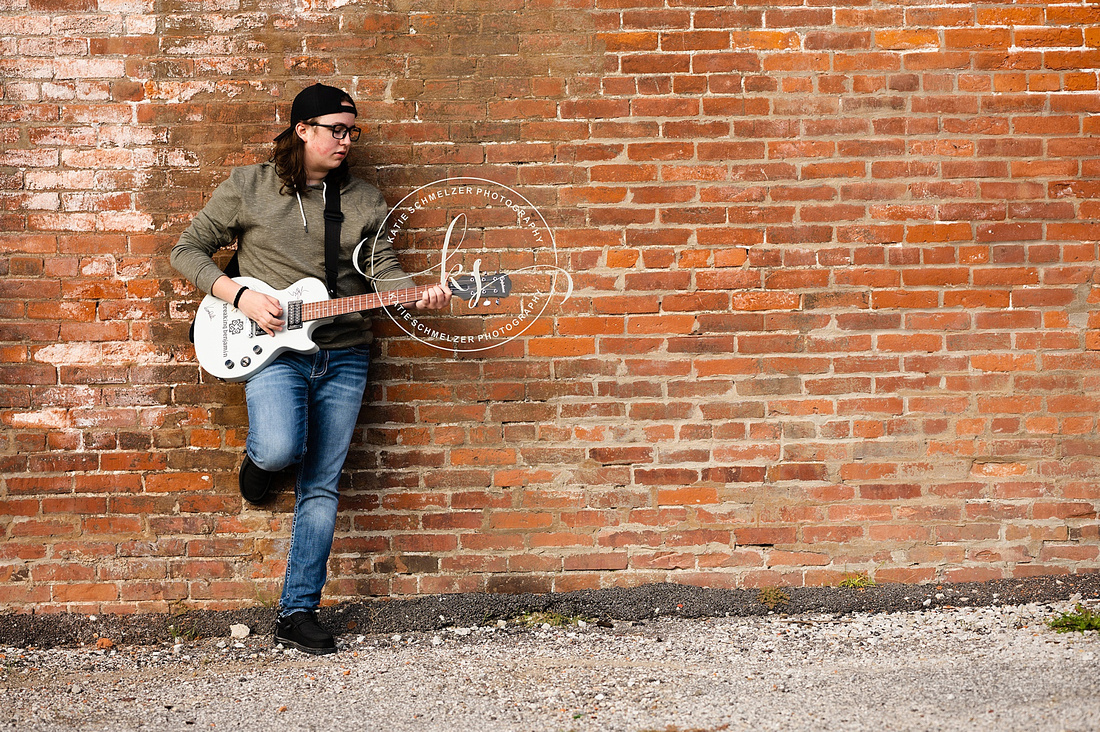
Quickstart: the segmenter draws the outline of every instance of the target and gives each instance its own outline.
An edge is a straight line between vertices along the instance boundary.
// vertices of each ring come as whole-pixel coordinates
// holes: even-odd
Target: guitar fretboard
[[[404,304],[417,301],[431,286],[419,286],[411,288],[406,288],[380,293],[368,293],[360,295],[324,301],[302,304],[302,322],[326,318],[330,318],[349,313],[375,309],[391,305]]]

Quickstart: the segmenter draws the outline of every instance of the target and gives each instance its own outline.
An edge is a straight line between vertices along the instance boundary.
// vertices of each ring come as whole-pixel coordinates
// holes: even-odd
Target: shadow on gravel
[[[897,612],[948,606],[994,606],[1065,600],[1078,593],[1084,599],[1100,597],[1100,573],[951,584],[889,584],[860,588],[822,587],[791,587],[763,594],[760,589],[716,589],[674,584],[653,584],[636,587],[542,594],[501,594],[479,593],[437,595],[407,599],[380,598],[366,602],[335,605],[321,609],[320,620],[335,633],[379,633],[432,630],[453,626],[476,626],[536,611],[603,620],[642,620],[665,616],[689,618],[764,615],[773,611],[790,615],[809,613]],[[245,624],[258,633],[267,633],[274,624],[274,608],[252,608],[229,611],[194,610],[179,614],[108,615],[34,614],[0,615],[0,645],[43,648],[94,643],[97,638],[110,638],[114,643],[153,644],[174,639],[228,636],[232,624]]]

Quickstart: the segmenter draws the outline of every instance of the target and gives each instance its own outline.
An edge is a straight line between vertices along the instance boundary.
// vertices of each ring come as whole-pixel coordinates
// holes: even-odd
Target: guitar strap
[[[325,265],[326,283],[330,297],[337,298],[338,265],[340,253],[340,232],[342,223],[345,218],[340,206],[340,184],[336,179],[334,170],[326,177],[324,218],[325,224]]]

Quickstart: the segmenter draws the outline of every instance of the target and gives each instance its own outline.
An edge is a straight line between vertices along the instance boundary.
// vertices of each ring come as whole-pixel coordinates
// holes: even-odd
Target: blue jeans
[[[259,468],[273,472],[300,462],[295,490],[296,498],[284,585],[279,608],[280,618],[301,610],[315,610],[319,605],[322,588],[327,578],[327,563],[332,546],[338,501],[338,484],[361,407],[367,379],[369,352],[365,346],[343,349],[321,350],[314,354],[284,353],[246,383],[246,398],[249,417],[249,432],[246,443],[247,453]]]

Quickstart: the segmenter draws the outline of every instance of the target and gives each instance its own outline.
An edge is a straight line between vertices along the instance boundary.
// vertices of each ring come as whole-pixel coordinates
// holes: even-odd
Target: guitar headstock
[[[507,273],[486,273],[477,278],[473,275],[467,274],[449,278],[448,282],[453,296],[465,300],[477,300],[493,298],[505,298],[509,296],[512,288],[511,280]]]

